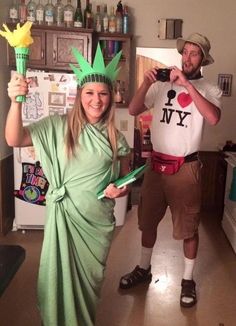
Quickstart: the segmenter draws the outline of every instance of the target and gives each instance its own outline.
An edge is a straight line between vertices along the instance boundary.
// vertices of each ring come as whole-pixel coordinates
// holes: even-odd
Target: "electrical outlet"
[[[120,131],[128,131],[128,120],[120,120]]]

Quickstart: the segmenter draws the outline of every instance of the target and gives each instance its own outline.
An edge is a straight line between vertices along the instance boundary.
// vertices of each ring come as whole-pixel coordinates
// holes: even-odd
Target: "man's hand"
[[[184,74],[178,67],[174,66],[169,68],[171,68],[170,78],[170,82],[175,83],[175,84],[180,86],[187,87],[190,83],[189,81]]]
[[[159,68],[155,67],[157,68],[153,68],[145,72],[144,76],[144,80],[143,83],[149,87],[150,87],[152,83],[156,82],[156,77],[157,69]]]

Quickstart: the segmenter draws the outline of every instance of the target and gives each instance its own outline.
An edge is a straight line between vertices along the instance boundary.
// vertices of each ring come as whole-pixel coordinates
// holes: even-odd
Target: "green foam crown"
[[[70,66],[76,76],[78,85],[81,87],[88,82],[102,82],[112,86],[113,81],[115,80],[119,72],[120,68],[117,68],[117,66],[121,57],[122,51],[116,54],[107,66],[105,66],[103,55],[101,50],[100,43],[98,43],[94,60],[92,65],[88,62],[76,48],[72,47],[72,52],[78,63],[80,67],[77,67],[72,64]]]

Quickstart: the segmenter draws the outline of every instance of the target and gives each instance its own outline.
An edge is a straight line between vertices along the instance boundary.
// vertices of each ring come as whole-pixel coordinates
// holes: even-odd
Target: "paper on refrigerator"
[[[27,71],[26,77],[30,80],[29,85],[29,91],[26,97],[26,102],[23,103],[22,108],[22,114],[23,124],[27,125],[31,123],[36,122],[47,116],[57,114],[67,114],[72,107],[75,99],[77,88],[77,84],[73,74],[50,73],[30,71]],[[15,154],[15,158],[21,168],[21,181],[18,186],[19,188],[15,190],[15,196],[32,204],[45,205],[45,197],[48,187],[47,181],[40,164],[37,158],[33,147],[25,147],[18,150]]]

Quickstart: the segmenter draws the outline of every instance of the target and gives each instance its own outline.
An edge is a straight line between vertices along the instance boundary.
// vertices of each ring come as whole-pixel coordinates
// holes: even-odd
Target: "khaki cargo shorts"
[[[140,230],[156,229],[159,223],[164,216],[167,208],[169,205],[172,216],[173,226],[173,238],[178,239],[187,239],[193,237],[196,232],[197,232],[200,221],[201,193],[201,185],[200,174],[201,162],[197,160],[192,162],[184,163],[176,174],[168,175],[160,174],[151,170],[151,168],[146,171],[142,185],[138,210],[138,217]]]

